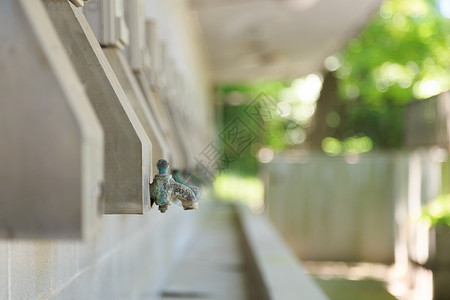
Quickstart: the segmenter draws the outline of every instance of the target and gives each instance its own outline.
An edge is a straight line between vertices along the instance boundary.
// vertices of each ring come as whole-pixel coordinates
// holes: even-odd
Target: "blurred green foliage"
[[[345,99],[356,100],[378,107],[388,107],[392,105],[403,105],[414,99],[427,97],[450,88],[450,20],[442,16],[438,9],[436,0],[388,0],[383,3],[379,11],[368,25],[357,38],[352,39],[340,56],[340,65],[336,72],[336,76],[340,79],[339,86],[340,95]]]
[[[342,121],[339,127],[333,130],[338,133],[334,135],[340,139],[344,139],[354,135],[367,136],[371,138],[375,148],[388,149],[401,147],[403,142],[403,131],[405,106],[388,104],[382,105],[373,105],[364,103],[364,100],[360,99],[357,101],[353,101],[350,103],[342,103],[339,110],[341,114],[346,116]]]
[[[254,116],[260,117],[260,105],[263,97],[270,97],[271,100],[276,101],[271,95],[277,95],[278,91],[284,89],[288,83],[274,81],[268,82],[259,82],[251,84],[233,85],[222,86],[218,88],[219,97],[223,99],[223,106],[219,107],[218,111],[221,122],[218,129],[219,135],[238,117],[256,137],[252,144],[244,148],[242,152],[238,154],[234,153],[226,144],[223,140],[219,138],[218,142],[224,150],[231,163],[227,169],[230,174],[234,173],[246,176],[252,176],[259,170],[259,164],[256,157],[259,149],[264,145],[270,145],[273,149],[281,151],[286,147],[283,139],[285,127],[281,119],[276,114],[276,102],[270,107],[274,113],[275,119],[265,120],[263,124],[258,123]]]
[[[261,206],[263,204],[264,192],[264,186],[263,182],[259,178],[252,176],[245,176],[232,174],[228,173],[223,173],[218,176],[215,180],[213,184],[214,189],[216,198],[221,200],[230,201],[240,201],[252,206],[255,207]]]
[[[372,138],[376,146],[383,148],[393,148],[401,146],[403,127],[403,116],[405,104],[415,100],[432,96],[450,88],[450,20],[443,17],[438,10],[437,1],[433,0],[388,0],[383,3],[379,11],[368,25],[357,38],[352,39],[341,53],[337,54],[339,65],[335,73],[338,80],[338,91],[341,98],[346,100],[346,111],[347,119],[342,125],[348,130],[360,131]]]
[[[372,140],[369,137],[365,136],[363,137],[349,137],[341,141],[335,138],[331,137],[326,137],[322,142],[322,150],[331,156],[335,156],[343,153],[349,153],[358,154],[368,152],[372,150],[373,144]]]
[[[351,39],[346,47],[339,53],[327,58],[325,65],[337,78],[337,92],[339,103],[326,121],[330,128],[330,136],[339,140],[332,140],[328,147],[333,152],[347,150],[358,138],[369,137],[371,146],[363,149],[382,148],[394,148],[402,146],[403,126],[403,117],[406,104],[417,99],[423,99],[450,89],[450,20],[442,16],[438,9],[438,0],[386,0],[359,36]],[[278,152],[292,145],[288,143],[286,138],[289,132],[298,133],[310,124],[278,115],[266,120],[264,130],[257,126],[244,112],[245,107],[251,103],[256,111],[258,107],[254,100],[262,92],[273,97],[277,103],[282,101],[288,102],[294,113],[295,103],[279,98],[284,92],[288,93],[295,89],[294,82],[286,81],[264,81],[248,84],[225,85],[218,87],[217,91],[224,104],[221,111],[222,129],[238,115],[255,131],[258,136],[253,145],[240,155],[234,155],[232,169],[245,174],[251,174],[257,170],[257,161],[255,157],[259,148],[266,145]],[[236,101],[228,101],[234,93],[241,98]],[[276,104],[273,109],[276,113]]]
[[[252,152],[252,146],[256,143],[263,143],[262,138],[264,137],[262,129],[254,122],[251,119],[244,111],[246,107],[245,105],[229,105],[225,104],[222,108],[221,112],[222,114],[222,123],[219,129],[219,137],[229,124],[230,124],[238,117],[247,125],[250,131],[256,135],[257,139],[252,144],[247,147],[243,148],[241,153],[237,154],[230,149],[222,139],[218,141],[231,162],[227,169],[232,172],[244,175],[253,175],[257,172],[258,166],[258,162]]]
[[[427,221],[431,226],[442,225],[450,227],[450,194],[446,194],[438,197],[431,202],[426,206],[423,209],[422,215],[422,219]]]

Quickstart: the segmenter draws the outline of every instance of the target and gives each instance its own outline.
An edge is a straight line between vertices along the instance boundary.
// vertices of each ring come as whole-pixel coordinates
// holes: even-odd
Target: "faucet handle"
[[[156,165],[158,169],[160,175],[161,174],[167,174],[168,166],[169,168],[169,163],[168,161],[164,159],[159,159]]]

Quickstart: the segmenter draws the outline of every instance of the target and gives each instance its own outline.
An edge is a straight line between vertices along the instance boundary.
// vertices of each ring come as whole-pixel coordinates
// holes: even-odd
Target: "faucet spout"
[[[172,179],[172,181],[170,184],[173,192],[172,193],[172,200],[177,200],[181,201],[184,210],[188,210],[197,209],[198,207],[198,202],[194,192],[193,192],[191,188],[183,184],[177,182]]]
[[[150,185],[150,195],[153,202],[159,206],[159,210],[163,213],[167,210],[168,206],[172,204],[172,201],[178,200],[181,201],[182,205],[185,210],[198,209],[198,201],[193,191],[186,185],[176,182],[167,171],[169,164],[166,160],[160,159],[157,163],[157,167],[159,171]]]
[[[197,186],[191,184],[187,182],[187,181],[184,177],[179,169],[174,169],[173,168],[172,173],[173,178],[176,182],[188,187],[193,191],[195,196],[197,200],[200,200],[201,196],[201,188]]]

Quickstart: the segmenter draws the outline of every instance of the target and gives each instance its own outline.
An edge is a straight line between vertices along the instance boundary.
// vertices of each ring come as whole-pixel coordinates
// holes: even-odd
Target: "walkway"
[[[196,300],[203,299],[226,300],[241,300],[248,299],[247,292],[247,279],[244,262],[244,256],[239,237],[239,229],[236,220],[236,215],[231,205],[219,204],[202,220],[198,233],[194,239],[183,260],[170,276],[170,280],[164,288],[161,296],[161,300]]]

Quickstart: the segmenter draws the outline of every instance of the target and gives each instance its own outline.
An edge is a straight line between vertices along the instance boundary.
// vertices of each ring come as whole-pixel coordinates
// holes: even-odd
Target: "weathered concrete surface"
[[[169,150],[164,139],[157,126],[156,121],[152,115],[148,105],[145,100],[144,96],[136,79],[121,50],[114,47],[107,48],[102,48],[110,64],[127,96],[129,102],[132,106],[152,143],[152,162],[151,167],[153,167],[159,159],[169,159]]]
[[[239,238],[239,232],[234,211],[230,205],[216,203],[212,206],[205,206],[206,212],[202,212],[202,219],[189,247],[187,247],[182,258],[169,275],[161,293],[161,299],[167,300],[172,299],[189,299],[242,300],[247,299],[247,284],[245,260]]]
[[[138,118],[129,103],[127,97],[102,50],[83,15],[69,2],[62,0],[44,1],[48,13],[85,88],[89,98],[102,125],[105,135],[105,213],[112,214],[142,214],[150,209],[149,185],[151,156],[151,144]]]
[[[20,240],[8,241],[0,240],[0,299],[81,299],[85,300],[112,299],[140,299],[145,300],[154,299],[158,296],[163,279],[171,269],[175,261],[182,257],[185,248],[195,231],[198,213],[188,213],[177,207],[162,215],[155,209],[144,215],[105,215],[102,219],[102,226],[95,237],[83,241],[63,240],[30,241]],[[158,228],[171,228],[166,231],[162,230],[154,230]]]
[[[312,279],[306,273],[295,256],[287,248],[278,234],[263,215],[255,215],[251,213],[244,207],[240,207],[237,214],[233,204],[215,203],[205,207],[206,211],[202,212],[199,224],[189,247],[185,250],[184,254],[168,276],[161,293],[161,299],[168,300],[183,299],[188,300],[192,299],[239,300],[249,299],[260,300],[292,300],[296,299],[319,300],[326,300],[327,298]]]
[[[39,238],[79,238],[96,230],[98,217],[98,205],[101,195],[101,187],[103,180],[103,131],[78,77],[40,1],[9,1],[2,1],[0,13],[0,166],[0,237]]]
[[[143,72],[139,71],[134,72],[140,87],[152,113],[156,122],[160,132],[163,134],[166,147],[170,150],[169,159],[173,168],[179,169],[183,167],[181,160],[181,149],[177,145],[176,141],[174,141],[174,137],[172,127],[169,123],[170,121],[167,114],[163,109],[162,105],[159,100],[155,95],[150,86],[148,77]]]

